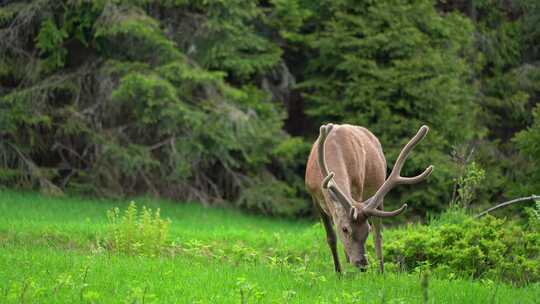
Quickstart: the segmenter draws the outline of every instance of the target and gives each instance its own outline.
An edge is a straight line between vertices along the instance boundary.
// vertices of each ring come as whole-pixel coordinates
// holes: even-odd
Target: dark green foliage
[[[43,62],[45,72],[46,71],[51,71],[57,68],[60,68],[64,66],[67,50],[61,46],[68,34],[64,28],[59,29],[51,19],[46,19],[42,24],[39,32],[36,38],[36,47],[40,50],[40,54],[46,58]]]
[[[540,193],[540,114],[540,106],[537,105],[533,113],[534,123],[528,128],[517,133],[514,140],[517,145],[519,150],[524,158],[527,165],[524,173],[527,177],[527,182],[520,184],[519,192],[524,193]]]
[[[475,65],[474,78],[478,85],[477,100],[481,110],[477,118],[478,123],[486,128],[486,136],[481,140],[470,144],[477,151],[476,157],[483,166],[490,169],[485,183],[491,186],[481,191],[498,200],[503,192],[505,196],[522,196],[531,194],[524,185],[531,185],[526,180],[529,166],[521,157],[512,141],[513,136],[532,122],[531,108],[539,101],[539,73],[537,45],[530,39],[537,36],[539,9],[538,1],[521,0],[509,2],[485,0],[471,2],[468,8],[461,9],[475,23],[475,42],[477,53],[472,60]]]
[[[2,181],[11,183],[53,181],[49,186],[59,185],[66,190],[117,196],[147,191],[179,198],[209,201],[242,197],[242,188],[254,189],[260,184],[271,184],[289,190],[273,193],[264,205],[249,205],[255,209],[274,214],[291,214],[306,210],[306,204],[297,204],[297,189],[274,178],[266,167],[273,161],[280,168],[280,158],[289,162],[288,157],[272,153],[272,148],[287,140],[287,135],[281,131],[284,114],[279,105],[271,102],[268,94],[248,83],[231,86],[224,78],[233,62],[221,66],[204,62],[200,64],[185,54],[161,28],[158,20],[151,16],[145,6],[126,2],[115,4],[97,2],[93,4],[70,2],[60,8],[47,8],[44,3],[35,3],[33,16],[40,25],[35,40],[35,47],[40,53],[43,70],[32,79],[13,79],[20,87],[8,89],[8,94],[2,97],[2,133],[7,142],[2,145],[3,162]],[[265,56],[244,63],[237,72],[243,77],[274,65],[277,60]],[[223,63],[223,57],[234,58],[227,51],[212,60]],[[239,21],[255,18],[259,12],[239,17]],[[224,68],[224,72],[207,70],[203,67]],[[231,24],[228,28],[236,37],[240,35]],[[213,46],[227,46],[223,41]],[[75,16],[82,18],[77,22],[72,21]],[[237,46],[234,41],[229,41],[230,46]],[[220,52],[206,50],[214,55]],[[251,47],[241,46],[248,52]],[[261,10],[251,4],[253,10]],[[222,7],[215,10],[234,8]]]
[[[309,114],[319,122],[338,121],[366,126],[380,139],[390,166],[397,157],[399,150],[422,124],[427,124],[433,128],[425,143],[416,149],[403,173],[412,175],[430,163],[435,164],[435,172],[423,189],[428,187],[430,191],[417,191],[410,197],[416,207],[423,210],[438,210],[443,207],[440,203],[449,201],[449,183],[455,171],[447,155],[452,146],[462,144],[473,136],[471,129],[476,108],[473,102],[472,88],[468,82],[469,73],[466,62],[459,55],[470,48],[473,27],[466,19],[456,14],[443,17],[436,12],[430,1],[413,1],[407,4],[397,1],[379,1],[360,5],[353,1],[330,2],[320,13],[326,18],[320,22],[322,26],[307,37],[305,42],[318,53],[309,63],[307,70],[311,77],[301,85],[306,89]],[[404,189],[397,190],[403,195]]]
[[[231,1],[193,1],[196,8],[204,12],[208,19],[205,25],[206,29],[201,35],[196,35],[194,39],[199,39],[198,43],[201,49],[200,53],[195,56],[204,66],[229,72],[233,78],[241,80],[254,75],[264,73],[275,66],[281,59],[281,49],[264,35],[260,34],[264,20],[264,11],[257,0],[233,0]]]
[[[244,208],[268,214],[309,215],[311,203],[303,187],[304,164],[321,122],[361,124],[374,132],[381,140],[390,167],[402,146],[422,123],[432,127],[429,136],[412,154],[403,173],[411,176],[430,163],[436,169],[426,184],[398,188],[389,196],[388,205],[407,199],[419,215],[443,210],[461,189],[453,185],[473,161],[486,171],[485,180],[476,187],[477,199],[466,203],[476,208],[510,196],[527,195],[538,191],[540,155],[535,150],[537,122],[532,114],[540,96],[540,47],[540,6],[536,0],[500,1],[493,0],[471,1],[392,0],[374,1],[237,0],[229,1],[173,0],[8,1],[0,7],[0,184],[9,186],[36,187],[54,195],[66,191],[98,195],[123,196],[146,192],[177,198],[211,202],[231,201]]]
[[[438,274],[450,277],[466,277],[496,279],[500,279],[513,282],[521,285],[540,279],[540,236],[538,231],[526,230],[512,222],[501,219],[497,219],[489,215],[479,219],[473,219],[454,209],[435,222],[428,226],[411,226],[398,232],[394,239],[385,244],[386,258],[396,263],[401,269],[410,270],[428,267]]]

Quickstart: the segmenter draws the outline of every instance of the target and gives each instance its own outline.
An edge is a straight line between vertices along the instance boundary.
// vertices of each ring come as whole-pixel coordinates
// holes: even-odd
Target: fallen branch
[[[9,142],[6,143],[18,154],[20,159],[25,163],[28,168],[28,174],[33,178],[37,179],[40,185],[40,190],[44,193],[48,195],[58,196],[62,196],[63,192],[60,188],[55,185],[46,177],[44,175],[39,167],[28,157],[15,145]]]
[[[475,216],[473,217],[476,218],[480,217],[496,209],[515,203],[525,201],[534,200],[532,201],[540,200],[540,196],[536,195],[531,195],[531,196],[514,199],[506,202],[501,203],[482,212]]]

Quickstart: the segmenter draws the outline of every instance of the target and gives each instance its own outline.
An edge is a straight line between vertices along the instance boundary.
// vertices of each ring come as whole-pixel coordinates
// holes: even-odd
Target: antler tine
[[[325,153],[325,145],[326,139],[328,135],[333,128],[332,124],[320,126],[320,133],[318,145],[318,159],[321,172],[324,177],[322,184],[322,188],[329,190],[329,194],[332,196],[333,200],[338,202],[345,208],[348,212],[352,206],[352,203],[346,195],[341,191],[337,185],[333,182],[334,172],[329,172],[326,164]]]
[[[407,204],[403,204],[399,209],[392,211],[385,211],[377,209],[364,209],[364,211],[368,216],[385,217],[391,217],[396,216],[400,214],[407,208]]]
[[[425,179],[426,178],[431,174],[433,170],[433,166],[431,165],[422,172],[422,173],[414,177],[403,177],[399,176],[397,181],[396,184],[413,184],[418,183]]]
[[[400,177],[399,174],[408,156],[414,147],[428,134],[429,128],[424,124],[419,130],[415,136],[411,139],[401,151],[397,159],[395,164],[389,177],[395,176]]]
[[[422,173],[414,177],[401,177],[400,173],[405,161],[412,150],[428,133],[429,129],[426,125],[423,125],[416,134],[406,145],[401,151],[388,178],[386,180],[373,196],[369,204],[365,208],[368,212],[375,213],[374,210],[377,209],[381,202],[383,197],[395,186],[401,184],[414,184],[420,182],[430,175],[433,169],[431,165]],[[394,212],[400,211],[396,215],[405,209],[406,205],[404,205],[399,209]]]
[[[326,163],[325,156],[325,152],[324,148],[327,136],[333,128],[333,124],[329,124],[327,125],[322,125],[320,128],[320,132],[318,142],[318,158],[319,164],[323,177],[328,177],[329,173]]]

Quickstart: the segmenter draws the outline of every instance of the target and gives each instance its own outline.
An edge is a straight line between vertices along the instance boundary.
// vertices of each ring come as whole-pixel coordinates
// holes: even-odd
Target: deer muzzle
[[[367,270],[368,264],[368,260],[366,255],[364,254],[362,254],[358,257],[359,258],[352,261],[352,264],[356,267],[361,271],[363,272]]]

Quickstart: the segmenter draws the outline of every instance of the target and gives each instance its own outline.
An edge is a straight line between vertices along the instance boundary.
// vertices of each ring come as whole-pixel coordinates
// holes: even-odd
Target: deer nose
[[[354,265],[362,271],[364,271],[367,269],[368,263],[367,257],[365,255],[361,255],[358,259],[354,261]]]

